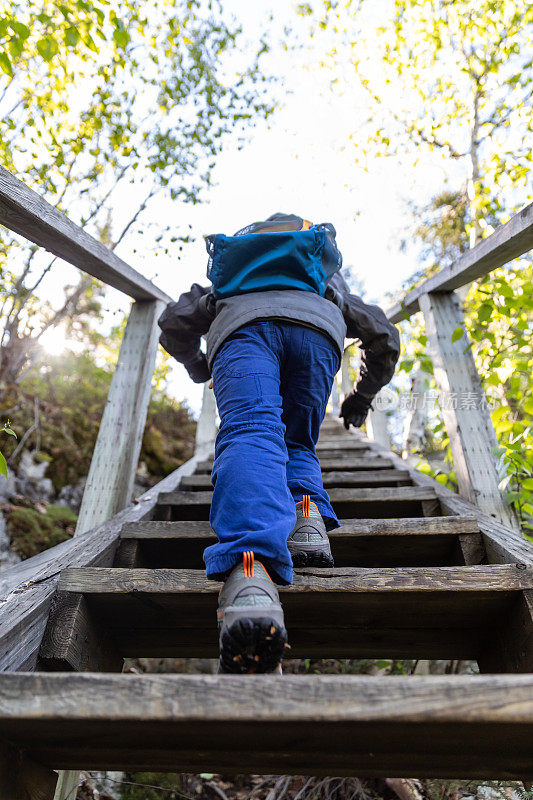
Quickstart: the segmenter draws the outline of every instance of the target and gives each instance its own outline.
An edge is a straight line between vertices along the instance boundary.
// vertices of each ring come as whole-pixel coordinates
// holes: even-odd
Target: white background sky
[[[276,46],[271,55],[271,67],[285,78],[281,100],[273,115],[250,131],[248,142],[241,151],[233,141],[218,158],[214,173],[214,186],[205,194],[205,202],[196,206],[157,198],[143,217],[146,222],[175,223],[181,228],[189,224],[195,240],[183,247],[181,258],[160,256],[155,260],[141,237],[132,236],[117,249],[118,254],[175,298],[194,282],[205,283],[206,255],[203,235],[216,232],[232,233],[245,225],[279,211],[297,214],[314,221],[331,221],[335,226],[344,262],[363,285],[366,299],[388,306],[387,296],[398,290],[402,282],[418,268],[416,250],[411,247],[400,253],[400,241],[414,224],[405,201],[424,203],[445,186],[446,174],[437,157],[423,157],[416,169],[396,156],[370,161],[367,173],[355,165],[355,146],[350,137],[368,114],[367,99],[351,77],[349,64],[334,71],[320,66],[320,60],[326,55],[328,42],[324,36],[308,37],[309,20],[296,17],[293,3],[278,0],[223,0],[226,12],[234,14],[252,40],[261,30],[270,29],[272,38],[282,39],[284,25],[291,25],[302,47],[295,53]],[[198,411],[202,389],[191,382],[182,366],[176,364],[169,379],[169,392],[178,399],[185,399],[194,411]],[[116,229],[120,229],[121,210],[127,219],[128,203],[138,202],[131,187],[122,196],[116,195]],[[129,299],[113,291],[109,293],[109,308],[117,312],[128,310]],[[373,0],[369,29],[387,8],[387,0]],[[67,265],[55,274],[54,283],[70,279]],[[57,335],[47,341],[51,350],[60,346]],[[331,90],[330,81],[338,78],[337,89]]]

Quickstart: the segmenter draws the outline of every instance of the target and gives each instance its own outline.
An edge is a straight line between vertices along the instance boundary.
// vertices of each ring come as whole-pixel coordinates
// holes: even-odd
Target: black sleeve
[[[158,320],[158,324],[162,331],[159,341],[163,348],[178,361],[183,363],[193,381],[200,383],[209,380],[210,376],[205,355],[200,348],[201,336],[207,332],[214,317],[214,313],[210,288],[203,287],[198,284],[193,284],[190,291],[183,293],[178,300],[169,304]]]
[[[360,342],[361,354],[361,363],[359,379],[355,388],[357,392],[368,399],[372,399],[382,387],[386,385],[392,378],[400,352],[400,338],[397,328],[389,321],[384,313],[378,306],[366,304],[361,298],[349,292],[349,288],[341,274],[337,272],[331,280],[326,295],[341,308],[347,327],[347,337],[356,339]]]

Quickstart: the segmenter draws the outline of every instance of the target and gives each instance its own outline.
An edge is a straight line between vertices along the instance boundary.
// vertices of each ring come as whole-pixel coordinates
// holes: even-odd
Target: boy
[[[392,377],[400,349],[398,332],[378,307],[366,304],[352,293],[338,271],[341,262],[332,225],[315,226],[299,217],[277,213],[238,232],[238,244],[254,246],[260,240],[249,235],[326,230],[327,246],[339,258],[323,292],[290,288],[269,288],[273,280],[264,279],[259,290],[249,290],[254,283],[239,275],[241,293],[222,296],[222,290],[195,284],[166,309],[159,321],[162,346],[186,367],[193,382],[212,380],[221,422],[216,442],[212,479],[214,488],[209,521],[219,540],[204,552],[208,578],[225,582],[219,597],[220,672],[272,672],[279,666],[287,638],[282,609],[275,584],[291,584],[293,566],[334,566],[327,531],[340,526],[324,487],[315,448],[334,378],[340,366],[345,336],[361,341],[361,368],[357,387],[343,401],[340,414],[346,427],[363,425],[374,396]],[[275,243],[268,266],[271,273],[293,256],[279,247],[293,234],[266,239]],[[248,258],[247,266],[261,262],[256,253]],[[200,350],[201,336],[206,334],[207,354]],[[237,260],[230,258],[226,269],[234,269]]]

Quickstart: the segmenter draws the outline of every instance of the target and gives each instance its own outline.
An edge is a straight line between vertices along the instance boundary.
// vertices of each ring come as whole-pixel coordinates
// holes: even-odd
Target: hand
[[[343,418],[344,423],[344,427],[348,430],[351,423],[355,427],[361,427],[364,423],[371,405],[371,400],[355,392],[353,392],[346,396],[342,404],[339,416]]]

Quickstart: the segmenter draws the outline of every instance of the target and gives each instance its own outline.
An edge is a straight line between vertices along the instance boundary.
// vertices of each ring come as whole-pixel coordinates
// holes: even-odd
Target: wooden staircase
[[[144,518],[123,525],[113,565],[63,569],[39,653],[36,672],[0,674],[0,736],[13,753],[46,767],[63,768],[299,773],[328,775],[464,777],[533,779],[533,673],[533,629],[533,570],[500,544],[496,550],[490,538],[490,518],[413,470],[361,434],[347,433],[336,420],[326,419],[318,447],[325,483],[343,526],[330,535],[336,568],[296,570],[294,585],[280,589],[293,656],[302,658],[476,659],[481,675],[371,677],[338,675],[233,676],[121,674],[124,657],[217,656],[216,605],[220,584],[205,580],[201,552],[214,539],[208,523],[210,499],[209,461],[203,461],[171,491],[163,491]]]

